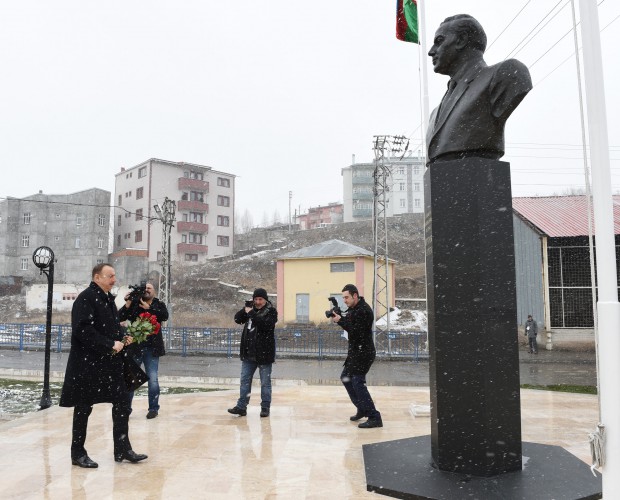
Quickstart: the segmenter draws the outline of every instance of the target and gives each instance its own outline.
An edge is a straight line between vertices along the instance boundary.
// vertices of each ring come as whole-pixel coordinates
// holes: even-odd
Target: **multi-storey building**
[[[210,167],[191,163],[167,161],[153,158],[127,169],[123,168],[116,176],[115,189],[113,261],[117,262],[120,257],[147,257],[149,270],[155,269],[161,258],[163,233],[162,224],[154,208],[155,204],[162,206],[166,198],[176,202],[176,218],[171,234],[171,262],[195,263],[204,261],[208,258],[229,255],[233,252],[234,205],[235,175],[214,170]]]
[[[54,277],[56,283],[72,283],[81,284],[90,282],[92,269],[96,264],[106,262],[108,256],[110,204],[110,192],[94,188],[74,193],[63,195],[50,195],[39,193],[22,199],[10,198],[0,201],[0,275],[22,276],[25,281],[46,281],[45,276],[41,276],[32,259],[33,252],[40,246],[49,246],[55,254]]]
[[[343,222],[343,203],[330,203],[326,206],[310,207],[307,213],[297,217],[297,222],[301,230],[325,227],[325,225]]]
[[[422,213],[424,209],[424,198],[423,177],[425,166],[425,159],[419,156],[413,156],[411,151],[406,157],[400,158],[392,158],[387,162],[390,166],[390,175],[388,183],[386,210],[387,216],[393,216],[408,213]],[[356,163],[354,159],[353,164],[342,169],[344,210],[344,222],[350,222],[373,218],[374,183],[374,177],[375,163]]]

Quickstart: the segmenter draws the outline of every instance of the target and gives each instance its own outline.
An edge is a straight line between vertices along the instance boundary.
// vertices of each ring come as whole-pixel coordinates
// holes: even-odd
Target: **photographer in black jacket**
[[[240,347],[240,358],[242,362],[240,382],[240,396],[235,407],[226,410],[233,415],[246,416],[249,402],[253,375],[258,367],[261,384],[261,417],[268,417],[270,412],[272,388],[271,383],[272,364],[275,360],[275,341],[274,330],[278,317],[276,308],[269,302],[266,290],[258,287],[254,292],[252,301],[248,301],[242,309],[235,314],[234,321],[238,324],[244,324]]]
[[[164,343],[162,333],[151,335],[142,343],[131,347],[130,351],[138,365],[144,364],[145,371],[148,376],[148,393],[149,407],[146,418],[151,419],[157,417],[160,406],[159,401],[160,389],[158,379],[158,372],[159,358],[165,355]],[[126,304],[119,310],[120,321],[128,320],[132,322],[136,320],[140,314],[147,312],[155,316],[160,324],[167,320],[169,316],[166,305],[155,297],[155,291],[152,283],[146,283],[144,294],[140,297],[132,297],[131,293],[124,297]],[[133,397],[133,391],[130,396]]]
[[[341,380],[357,410],[356,414],[350,417],[351,422],[367,417],[367,421],[359,424],[358,428],[371,428],[383,426],[380,412],[376,410],[375,406],[366,385],[366,375],[375,359],[376,353],[372,332],[374,316],[372,309],[359,294],[357,287],[351,284],[347,284],[342,291],[343,300],[348,308],[342,316],[334,312],[331,319],[345,330],[348,334],[348,353],[341,376]]]

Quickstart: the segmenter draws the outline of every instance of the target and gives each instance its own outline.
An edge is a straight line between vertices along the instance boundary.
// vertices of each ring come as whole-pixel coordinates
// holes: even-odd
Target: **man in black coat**
[[[114,454],[115,461],[121,462],[125,459],[131,462],[136,462],[146,459],[146,455],[134,453],[128,438],[128,422],[131,409],[123,375],[123,359],[120,353],[124,346],[119,317],[113,296],[110,292],[116,281],[115,269],[110,264],[99,264],[92,270],[92,281],[87,289],[80,293],[73,304],[72,313],[72,329],[71,346],[60,401],[60,407],[74,407],[71,452],[72,464],[87,468],[95,468],[99,465],[90,459],[84,446],[86,438],[88,419],[94,403],[112,403]]]
[[[134,344],[128,349],[138,365],[144,364],[145,370],[148,377],[148,394],[149,406],[146,418],[151,419],[157,417],[160,407],[159,403],[160,389],[158,381],[158,372],[159,358],[165,355],[163,336],[159,334],[151,335],[141,344]],[[144,296],[134,298],[129,294],[125,296],[125,305],[119,310],[120,321],[128,320],[132,322],[136,320],[140,314],[147,312],[156,317],[159,324],[167,320],[169,316],[166,305],[155,296],[155,291],[152,283],[146,283]]]
[[[367,416],[367,421],[359,424],[358,428],[371,428],[383,426],[381,415],[377,410],[366,386],[366,376],[376,356],[376,350],[374,344],[372,330],[374,315],[372,309],[359,294],[357,287],[349,283],[343,288],[342,293],[343,300],[348,308],[342,316],[334,312],[331,319],[345,330],[348,335],[348,353],[341,376],[341,380],[357,410],[356,414],[350,417],[350,421],[357,421]]]
[[[272,364],[275,360],[275,341],[274,330],[278,318],[277,311],[268,299],[267,291],[261,287],[254,290],[252,304],[246,303],[245,307],[236,313],[234,319],[237,324],[244,324],[240,347],[240,357],[242,364],[240,382],[240,396],[235,407],[228,409],[229,413],[245,417],[250,399],[252,379],[257,367],[259,371],[261,386],[261,417],[269,417],[270,411],[272,390],[271,381]]]

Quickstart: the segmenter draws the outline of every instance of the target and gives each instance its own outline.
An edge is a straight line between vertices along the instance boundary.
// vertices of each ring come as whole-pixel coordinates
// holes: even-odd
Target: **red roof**
[[[513,209],[516,214],[533,225],[549,237],[563,237],[588,236],[587,201],[585,195],[579,196],[524,197],[513,198]],[[613,196],[614,224],[614,234],[620,234],[620,196]],[[592,223],[594,228],[594,218]]]

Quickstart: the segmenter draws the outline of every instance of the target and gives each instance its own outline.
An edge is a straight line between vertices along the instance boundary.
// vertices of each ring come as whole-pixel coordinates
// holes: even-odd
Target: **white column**
[[[620,364],[618,360],[620,353],[620,305],[618,301],[613,212],[609,152],[599,23],[596,0],[580,0],[581,27],[591,161],[592,169],[592,178],[598,289],[599,365],[598,369],[602,423],[605,427],[605,448],[606,460],[603,470],[603,498],[615,498],[620,490],[620,400],[616,392],[620,382]]]

